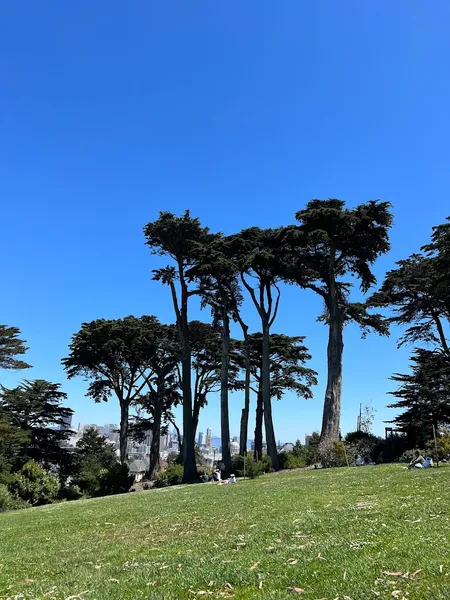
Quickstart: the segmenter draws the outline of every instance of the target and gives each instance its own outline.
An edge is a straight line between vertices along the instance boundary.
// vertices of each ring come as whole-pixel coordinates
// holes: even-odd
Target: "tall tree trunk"
[[[276,443],[273,424],[270,388],[270,348],[269,327],[269,323],[263,323],[263,333],[262,364],[262,389],[264,413],[264,418],[266,435],[267,453],[271,460],[273,469],[278,470],[278,459]]]
[[[195,457],[195,447],[192,408],[191,369],[191,355],[188,320],[188,291],[184,277],[182,266],[180,266],[181,308],[179,314],[178,323],[182,347],[182,384],[183,406],[183,468],[184,466],[183,479],[183,483],[191,483],[198,480],[198,476]]]
[[[120,460],[121,464],[125,464],[127,457],[128,430],[129,420],[129,403],[124,399],[120,399],[120,409],[121,413],[120,418],[119,444],[120,452]]]
[[[259,386],[257,397],[256,414],[256,418],[254,438],[254,456],[255,460],[259,460],[262,458],[263,444],[263,440],[262,431],[264,410],[263,405],[263,399],[261,386]]]
[[[182,366],[183,390],[183,464],[184,468],[183,479],[183,483],[190,483],[196,481],[198,478],[195,459],[195,447],[192,411],[191,378],[191,364],[190,351],[187,351],[187,355],[183,357]]]
[[[195,440],[197,433],[199,419],[199,415],[201,407],[201,400],[200,393],[198,390],[194,398],[193,413],[193,430],[194,440]]]
[[[230,338],[228,307],[226,299],[223,299],[223,315],[222,346],[221,369],[220,377],[221,385],[220,396],[221,420],[222,461],[224,465],[225,476],[228,476],[231,472],[230,436],[229,419],[228,392],[228,386],[229,364],[230,358],[229,354]]]
[[[321,436],[321,441],[339,440],[341,407],[342,377],[342,361],[344,344],[343,341],[343,318],[338,303],[337,295],[333,292],[330,297],[329,306],[330,323],[329,324],[329,336],[327,352],[328,371],[327,386],[325,396]]]
[[[243,325],[244,341],[245,365],[245,376],[244,399],[244,407],[242,411],[240,429],[240,455],[243,456],[247,454],[248,425],[250,406],[250,386],[251,382],[250,357],[248,335],[248,327]]]
[[[449,349],[445,335],[444,329],[440,318],[436,312],[436,311],[432,310],[432,317],[434,321],[438,331],[438,333],[444,353],[449,354]]]
[[[165,388],[164,379],[158,383],[157,399],[154,411],[153,418],[152,438],[150,450],[150,456],[149,479],[152,481],[156,479],[160,465],[160,444],[161,426]]]

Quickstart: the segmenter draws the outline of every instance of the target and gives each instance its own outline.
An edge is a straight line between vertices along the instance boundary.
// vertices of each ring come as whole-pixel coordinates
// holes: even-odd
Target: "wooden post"
[[[432,423],[434,441],[436,456],[436,462],[437,466],[439,466],[438,449],[437,444],[436,431],[434,423],[433,425]]]

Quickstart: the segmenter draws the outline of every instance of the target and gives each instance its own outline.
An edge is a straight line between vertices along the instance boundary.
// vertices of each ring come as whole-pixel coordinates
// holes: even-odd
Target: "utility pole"
[[[359,432],[361,431],[362,415],[362,403],[360,403],[360,409],[359,416],[357,420],[357,431]]]

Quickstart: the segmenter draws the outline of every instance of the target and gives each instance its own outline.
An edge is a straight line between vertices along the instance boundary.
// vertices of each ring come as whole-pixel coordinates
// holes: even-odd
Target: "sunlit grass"
[[[278,599],[298,597],[314,600],[389,598],[430,600],[450,597],[450,498],[449,491],[450,469],[443,467],[426,471],[404,471],[399,465],[318,471],[296,472],[267,476],[254,481],[241,481],[234,486],[197,485],[91,500],[60,504],[0,515],[0,598],[66,599],[72,597],[89,600],[138,598],[171,599],[197,598]]]

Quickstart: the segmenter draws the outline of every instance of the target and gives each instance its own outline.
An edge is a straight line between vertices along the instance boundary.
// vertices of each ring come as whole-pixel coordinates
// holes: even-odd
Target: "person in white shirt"
[[[361,456],[359,455],[357,455],[355,460],[356,466],[363,466],[364,464],[364,462]]]

